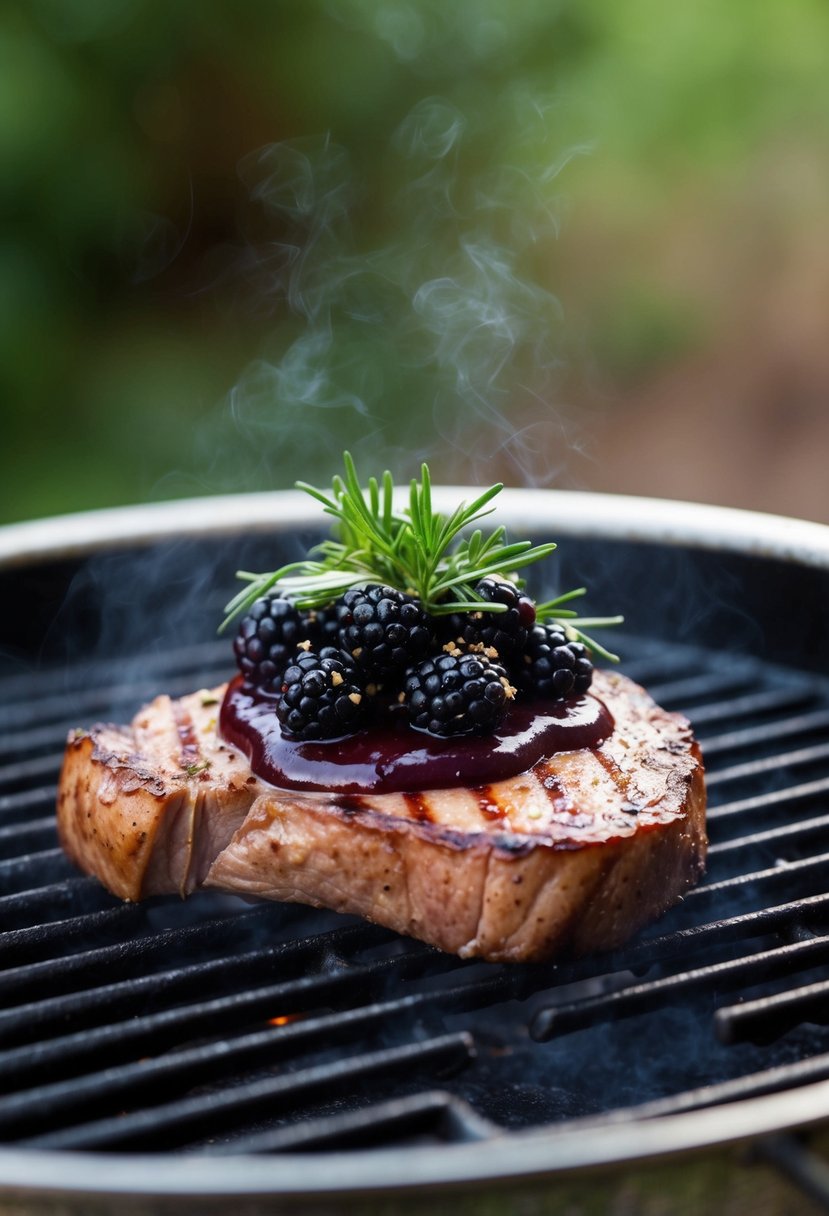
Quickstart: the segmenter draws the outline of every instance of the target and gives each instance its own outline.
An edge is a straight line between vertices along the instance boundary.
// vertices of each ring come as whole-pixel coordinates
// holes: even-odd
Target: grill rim
[[[0,1148],[0,1191],[42,1196],[192,1198],[272,1197],[357,1199],[362,1195],[401,1194],[441,1187],[478,1188],[483,1182],[549,1180],[599,1168],[653,1162],[672,1155],[735,1147],[768,1135],[808,1127],[829,1120],[829,1080],[724,1105],[650,1120],[620,1124],[507,1131],[485,1141],[437,1146],[314,1153],[310,1186],[307,1154],[226,1157],[60,1152]],[[499,522],[529,531],[547,529],[556,535],[730,552],[829,570],[829,526],[810,521],[688,502],[567,491],[505,489],[499,500]],[[0,570],[67,558],[82,558],[113,548],[141,547],[172,539],[229,536],[242,532],[282,534],[301,528],[317,529],[324,518],[305,495],[291,490],[153,504],[50,518],[0,527]],[[434,488],[435,505],[443,511],[477,492],[471,487],[441,487]]]
[[[597,1169],[653,1165],[675,1156],[736,1149],[768,1136],[812,1127],[825,1121],[829,1112],[829,1080],[794,1089],[680,1115],[610,1125],[507,1132],[503,1135],[470,1143],[410,1148],[402,1153],[399,1147],[335,1152],[210,1157],[191,1153],[172,1159],[156,1154],[114,1154],[76,1151],[0,1150],[0,1188],[17,1193],[89,1197],[177,1199],[282,1197],[302,1199],[331,1198],[353,1201],[365,1196],[421,1194],[428,1188],[477,1189],[482,1183],[545,1182],[590,1174]],[[314,1176],[310,1186],[308,1175],[311,1162]]]
[[[574,491],[505,487],[498,499],[499,521],[510,527],[538,528],[554,526],[555,535],[685,546],[786,561],[829,569],[829,524],[741,509],[675,500]],[[315,508],[307,494],[293,490],[275,491],[177,500],[56,516],[0,526],[0,569],[55,559],[82,557],[118,545],[125,547],[151,545],[167,539],[229,536],[245,530],[251,533],[285,532],[293,529],[318,527],[326,518],[321,508]],[[460,499],[473,499],[481,489],[468,486],[434,486],[431,494],[438,511],[452,510]],[[407,504],[401,493],[400,506]]]

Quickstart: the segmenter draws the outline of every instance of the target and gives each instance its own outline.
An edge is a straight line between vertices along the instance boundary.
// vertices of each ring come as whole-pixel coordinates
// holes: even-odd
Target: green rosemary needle
[[[262,596],[275,589],[302,609],[323,608],[353,586],[377,582],[418,597],[426,613],[436,616],[465,611],[506,612],[505,605],[486,601],[474,591],[476,582],[495,573],[514,578],[517,571],[549,556],[557,546],[552,543],[534,545],[529,541],[508,542],[503,526],[486,533],[475,525],[495,509],[490,505],[504,487],[498,482],[469,503],[461,502],[449,516],[434,511],[428,465],[422,464],[420,479],[411,480],[407,510],[394,509],[395,488],[389,471],[362,486],[351,454],[344,452],[344,475],[335,475],[329,492],[299,481],[296,485],[318,501],[335,522],[332,536],[312,549],[307,558],[266,573],[236,572],[245,585],[226,606],[221,630]],[[622,618],[593,618],[588,622],[580,621],[575,612],[561,606],[584,593],[580,588],[537,607],[539,620],[561,619],[568,633],[608,659],[616,658],[581,632],[581,623],[597,626],[618,623]]]

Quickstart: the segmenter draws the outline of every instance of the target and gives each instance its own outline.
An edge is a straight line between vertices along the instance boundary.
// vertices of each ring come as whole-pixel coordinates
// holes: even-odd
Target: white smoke
[[[507,480],[547,485],[559,474],[570,425],[556,391],[565,343],[562,308],[549,283],[560,210],[557,179],[570,159],[585,148],[560,148],[557,138],[558,101],[511,82],[491,102],[507,120],[504,133],[489,133],[483,116],[439,95],[422,98],[400,120],[380,158],[388,179],[362,180],[347,150],[328,135],[279,142],[257,150],[243,160],[239,173],[267,235],[249,244],[239,266],[274,318],[273,337],[264,355],[247,368],[228,398],[228,411],[236,434],[253,453],[253,467],[261,471],[273,444],[293,476],[325,476],[343,446],[392,468],[404,464],[406,475],[425,457],[444,480],[506,476]],[[418,24],[411,6],[396,5],[396,20],[411,33]],[[392,40],[390,9],[380,23]]]

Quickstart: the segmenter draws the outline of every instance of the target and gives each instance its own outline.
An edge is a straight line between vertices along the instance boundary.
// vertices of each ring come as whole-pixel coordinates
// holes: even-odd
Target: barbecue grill
[[[667,707],[688,713],[702,742],[708,771],[711,846],[707,879],[679,905],[620,951],[553,965],[508,967],[458,959],[357,920],[295,906],[253,905],[217,893],[123,905],[63,859],[54,830],[55,785],[66,731],[94,720],[125,721],[158,690],[176,695],[222,681],[231,671],[230,644],[214,635],[236,568],[265,569],[297,556],[321,529],[308,498],[289,492],[119,510],[20,525],[0,531],[0,584],[4,619],[0,671],[0,1213],[146,1212],[491,1211],[605,1210],[621,1195],[622,1211],[829,1211],[829,969],[829,530],[816,524],[684,504],[555,492],[505,491],[499,516],[513,533],[562,542],[536,592],[587,584],[591,612],[625,612],[622,667]],[[438,505],[453,504],[468,491],[440,490]]]

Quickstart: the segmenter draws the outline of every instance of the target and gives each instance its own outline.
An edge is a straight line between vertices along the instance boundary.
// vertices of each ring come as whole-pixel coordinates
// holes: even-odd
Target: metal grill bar
[[[55,826],[54,817],[50,816],[22,825],[15,825],[0,827],[0,849],[6,854],[12,854],[12,850],[18,849],[22,852],[29,852],[53,843],[55,839]]]
[[[0,923],[7,929],[23,928],[33,923],[44,924],[64,917],[67,913],[77,915],[109,908],[114,905],[114,898],[102,889],[96,879],[85,877],[72,877],[35,889],[0,897]]]
[[[35,875],[45,882],[54,882],[60,877],[68,877],[72,871],[61,848],[52,848],[0,861],[0,893],[4,895],[13,894],[26,889],[33,880]]]
[[[816,764],[829,759],[829,744],[821,743],[809,747],[765,757],[714,772],[707,779],[709,790],[717,786],[776,771],[783,768],[788,769],[805,765]]]
[[[222,917],[212,916],[193,925],[183,925],[153,933],[141,922],[142,934],[120,937],[115,944],[105,945],[58,957],[51,957],[0,971],[0,999],[6,1002],[89,987],[94,987],[96,980],[104,975],[111,981],[153,968],[160,961],[173,962],[207,950],[217,953],[239,948],[260,930],[278,935],[279,926],[272,904],[244,911],[235,910]],[[118,909],[137,914],[138,910],[125,905]]]
[[[604,995],[549,1009],[537,1013],[531,1025],[531,1034],[539,1041],[545,1041],[554,1035],[581,1029],[596,1022],[631,1015],[653,1007],[659,1001],[670,1001],[676,994],[690,990],[718,989],[753,984],[787,975],[794,971],[829,961],[829,938],[817,937],[721,963],[694,969]]]
[[[35,753],[48,748],[55,754],[65,744],[66,732],[64,722],[41,727],[33,727],[26,730],[6,729],[0,736],[0,757],[9,757]]]
[[[754,693],[743,697],[718,701],[694,708],[692,717],[695,728],[723,721],[740,721],[752,716],[785,711],[793,707],[806,704],[816,696],[815,690],[796,686]]]
[[[53,812],[57,793],[56,785],[52,785],[24,791],[19,791],[12,794],[7,793],[0,795],[0,818],[10,818],[21,815],[27,815],[36,808]]]
[[[146,1015],[125,1022],[98,1026],[45,1043],[5,1051],[0,1057],[0,1078],[28,1079],[53,1070],[63,1061],[82,1066],[85,1057],[97,1061],[118,1053],[116,1058],[149,1046],[164,1048],[196,1033],[224,1029],[244,1010],[296,1007],[295,990],[288,985],[277,985]],[[641,943],[624,956],[628,964],[652,963],[686,955],[690,943],[698,950],[704,944],[755,936],[797,922],[808,912],[812,924],[829,916],[829,894],[762,910]],[[436,1009],[467,1002],[470,1008],[530,993],[540,984],[545,968],[497,969],[495,979],[484,981],[471,980],[468,985],[443,992],[429,992],[366,1010],[369,1020],[381,1015],[390,1019],[408,1004],[430,1004]],[[588,960],[560,970],[560,983],[608,973],[607,960]],[[418,968],[427,967],[434,975],[436,963],[451,970],[460,968],[457,961],[422,948],[417,950]],[[404,960],[391,960],[395,968],[413,975],[411,951]],[[354,967],[339,978],[365,983],[365,972]],[[250,959],[266,961],[273,952],[264,949]],[[303,1021],[299,1034],[308,1034],[314,1023]],[[359,996],[363,1001],[372,989],[366,983]],[[373,972],[378,980],[383,977],[386,964]],[[23,1009],[22,1020],[26,1022],[29,1010]],[[339,946],[347,944],[344,932]]]
[[[715,1025],[718,1036],[724,1043],[734,1043],[745,1040],[768,1042],[805,1021],[829,1025],[829,981],[823,980],[801,987],[718,1009],[715,1016]]]
[[[736,752],[768,742],[775,742],[791,736],[805,737],[812,733],[825,732],[829,727],[829,710],[817,710],[810,713],[751,727],[744,730],[734,731],[703,739],[703,749],[707,762],[724,753]]]
[[[724,892],[735,892],[740,888],[763,887],[763,899],[768,899],[770,894],[781,887],[785,889],[795,885],[802,895],[809,888],[803,884],[813,881],[823,886],[829,873],[829,853],[824,853],[768,868],[748,872],[693,888],[685,897],[685,905],[691,904],[692,908],[702,900],[710,901],[717,900]]]
[[[752,851],[761,849],[768,856],[768,846],[776,846],[789,841],[796,841],[802,845],[808,844],[814,836],[819,843],[825,840],[825,835],[829,825],[829,815],[822,815],[817,817],[754,833],[728,841],[715,841],[709,847],[709,858],[715,861],[727,854],[746,857]]]
[[[675,933],[654,937],[647,937],[628,948],[622,957],[632,969],[678,957],[687,958],[689,953],[723,945],[734,946],[738,942],[788,931],[803,923],[818,928],[829,925],[829,892],[779,905],[772,906],[679,930]]]
[[[53,1027],[93,1026],[103,1019],[130,1015],[138,1002],[151,1002],[158,1008],[198,992],[203,994],[261,970],[264,975],[264,966],[307,970],[338,945],[336,937],[330,943],[325,934],[320,936],[238,956],[233,953],[188,967],[138,976],[125,981],[88,988],[81,992],[54,997],[46,1003],[39,1001],[0,1011],[0,1043],[12,1044],[27,1041]],[[349,972],[327,974],[296,980],[298,988],[313,982],[326,991],[347,980]],[[413,953],[405,957],[410,961],[419,956]],[[365,936],[366,929],[356,930]]]
[[[631,679],[650,688],[657,684],[678,681],[694,675],[700,670],[698,656],[681,648],[667,648],[659,642],[654,642],[650,651],[642,637],[624,635],[618,638],[618,649],[624,653],[624,671]]]
[[[727,788],[735,798],[711,808],[711,882],[692,891],[681,906],[621,951],[544,968],[470,965],[364,925],[304,931],[321,918],[304,910],[219,908],[213,896],[124,907],[72,871],[55,845],[52,785],[59,756],[47,754],[78,721],[80,692],[104,709],[123,702],[131,713],[150,686],[145,668],[138,683],[112,690],[107,664],[97,666],[98,688],[79,669],[59,694],[45,677],[29,724],[16,720],[0,778],[0,958],[0,1125],[7,1140],[51,1148],[194,1146],[215,1129],[227,1138],[216,1152],[271,1152],[399,1140],[412,1133],[442,1139],[492,1136],[499,1124],[470,1109],[512,1082],[516,1056],[529,1050],[525,1026],[546,1040],[578,1029],[593,1053],[622,1025],[638,1019],[646,1036],[650,1017],[680,998],[712,1012],[720,1041],[744,1044],[797,1027],[825,998],[822,979],[808,975],[829,958],[829,853],[808,853],[829,826],[829,814],[818,813],[829,789],[829,747],[817,736],[829,722],[829,693],[815,680],[782,678],[746,660],[729,669],[676,648],[641,656],[638,674],[650,671],[656,696],[685,711],[697,728],[739,720],[746,725],[711,736],[705,747],[713,799]],[[680,1067],[660,1110],[690,1109],[778,1083],[776,1070],[733,1059],[708,1087],[688,1089]],[[210,644],[191,666],[182,662],[175,670],[199,672],[180,691],[213,683],[206,664],[216,661],[216,679],[226,674],[225,643]],[[470,1090],[460,1072],[437,1096],[432,1086],[446,1043],[449,1059],[469,1063]],[[780,1071],[780,1088],[822,1074],[817,1051],[813,1073]],[[483,1044],[473,1062],[472,1039],[445,1033],[454,1017]],[[422,1089],[397,1100],[388,1094],[395,1075]],[[342,1092],[345,1112],[319,1112],[319,1102]],[[711,1011],[723,993],[736,991],[750,997]],[[817,780],[791,785],[791,771],[813,769]],[[726,829],[750,822],[756,830],[729,841]],[[277,1101],[280,1125],[266,1130],[249,1122],[272,1119]],[[639,1118],[653,1103],[623,1109]],[[772,757],[784,737],[792,747]],[[733,1068],[743,1076],[721,1080]]]
[[[157,681],[144,679],[133,684],[129,683],[92,688],[86,686],[59,694],[29,699],[16,706],[13,723],[15,729],[31,728],[38,729],[49,723],[65,723],[67,731],[91,719],[102,716],[109,721],[117,711],[131,717],[138,705],[154,698],[159,690]],[[224,682],[228,674],[227,659],[213,670],[207,668],[200,670],[196,679],[177,677],[165,682],[165,691],[175,697],[187,695],[197,688],[214,686]]]
[[[414,1015],[424,1012],[433,1016],[479,1008],[504,1000],[505,983],[491,978],[471,985],[414,994],[392,1000],[368,1003],[388,969],[361,972],[356,969],[337,976],[328,987],[318,981],[300,981],[292,985],[276,985],[258,994],[249,993],[210,1002],[194,1010],[176,1010],[177,1016],[139,1019],[145,1025],[130,1029],[131,1048],[139,1042],[154,1042],[155,1052],[168,1047],[170,1026],[189,1017],[188,1030],[217,1033],[225,1022],[239,1026],[242,1016],[264,1015],[276,1009],[285,1012],[286,1024],[166,1054],[59,1082],[42,1084],[10,1098],[0,1109],[0,1130],[16,1139],[33,1127],[53,1126],[56,1118],[68,1112],[75,1119],[92,1109],[92,1113],[115,1112],[144,1093],[157,1097],[178,1094],[208,1074],[214,1081],[246,1067],[265,1067],[300,1053],[341,1044],[396,1020],[402,1025],[409,1024]],[[287,1012],[335,994],[336,987],[344,990],[348,1003],[361,1000],[360,1006],[314,1017],[297,1016]],[[262,997],[255,1004],[245,999],[256,995]],[[19,1052],[24,1069],[27,1062]]]
[[[124,905],[88,915],[12,931],[0,935],[0,965],[13,966],[22,961],[28,962],[51,957],[62,952],[70,952],[75,944],[81,950],[92,936],[101,943],[115,943],[128,936],[144,919],[144,912],[134,905]]]
[[[783,805],[787,806],[792,803],[829,793],[829,776],[814,781],[769,792],[765,794],[746,798],[710,808],[708,816],[709,822],[720,820],[728,816],[746,813],[754,813]]]
[[[390,1000],[367,1002],[387,976],[379,971],[366,977],[355,969],[349,973],[354,991],[349,992],[344,976],[328,989],[306,985],[275,985],[261,992],[234,994],[197,1004],[137,1017],[128,1021],[64,1036],[45,1043],[4,1051],[0,1076],[6,1083],[29,1084],[45,1076],[53,1079],[58,1069],[74,1076],[69,1084],[49,1084],[11,1100],[0,1111],[0,1120],[9,1117],[11,1128],[17,1130],[17,1116],[29,1111],[37,1117],[44,1104],[58,1110],[62,1095],[69,1110],[86,1089],[90,1099],[105,1098],[110,1075],[112,1090],[124,1093],[167,1075],[180,1087],[191,1065],[203,1075],[204,1067],[232,1067],[249,1058],[266,1062],[318,1044],[332,1044],[418,1013],[441,1013],[481,1008],[503,1000],[512,987],[499,976],[452,988],[415,993]],[[320,997],[345,997],[335,1013],[310,1014],[282,1013],[286,1023],[246,1034],[238,1034],[238,1027],[255,1018],[260,1021],[275,1009],[292,1010]],[[182,1049],[153,1061],[142,1057],[136,1064],[120,1065],[110,1073],[99,1072],[97,1066],[108,1061],[134,1059],[139,1051],[163,1052],[200,1034],[214,1034],[233,1027],[239,1036],[231,1042],[225,1039],[190,1050]],[[88,1066],[96,1070],[83,1077],[75,1076]]]
[[[54,697],[56,687],[60,687],[62,695],[93,687],[106,689],[110,697],[113,687],[129,690],[137,686],[137,681],[150,674],[166,677],[176,673],[192,675],[194,681],[199,681],[205,669],[227,667],[228,642],[223,638],[179,647],[146,652],[125,666],[122,661],[109,658],[89,658],[80,663],[67,663],[56,671],[53,667],[3,674],[0,678],[0,723],[6,718],[16,721],[16,701],[47,701]],[[3,708],[15,705],[14,711]]]
[[[686,713],[690,713],[688,706],[703,700],[699,708],[703,714],[727,700],[735,701],[732,694],[739,693],[741,697],[747,696],[754,697],[754,678],[748,670],[742,671],[729,668],[720,671],[707,671],[667,682],[649,681],[648,689],[654,700],[665,706],[682,705]],[[694,709],[692,713],[697,714],[698,709]]]
[[[222,1125],[226,1119],[252,1115],[264,1107],[283,1110],[312,1097],[322,1089],[329,1095],[344,1086],[419,1068],[437,1071],[461,1067],[473,1058],[475,1049],[470,1035],[462,1033],[439,1037],[420,1043],[370,1053],[277,1077],[241,1085],[223,1093],[211,1095],[208,1103],[197,1096],[121,1117],[117,1120],[108,1119],[55,1133],[31,1138],[28,1143],[35,1148],[95,1148],[120,1146],[141,1147],[166,1139],[179,1145]]]
[[[31,781],[52,775],[59,770],[62,760],[63,751],[22,761],[0,767],[0,784],[7,789],[12,790]]]
[[[306,1120],[302,1123],[239,1138],[228,1145],[211,1146],[211,1151],[219,1153],[262,1153],[306,1151],[311,1148],[322,1149],[347,1148],[354,1144],[376,1143],[405,1136],[428,1134],[439,1141],[455,1143],[490,1139],[499,1130],[487,1120],[482,1119],[470,1105],[443,1091],[428,1091],[403,1098],[376,1104],[346,1114]]]

